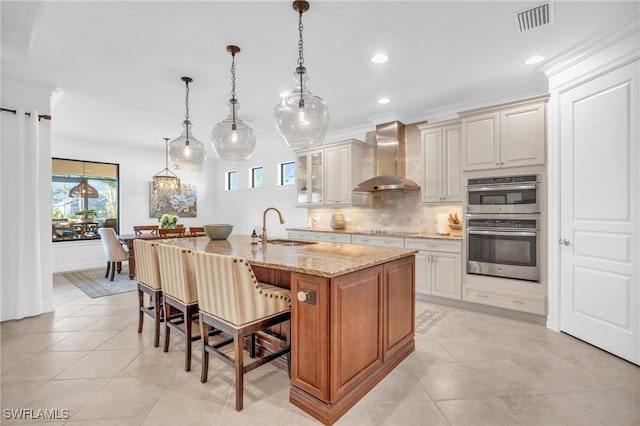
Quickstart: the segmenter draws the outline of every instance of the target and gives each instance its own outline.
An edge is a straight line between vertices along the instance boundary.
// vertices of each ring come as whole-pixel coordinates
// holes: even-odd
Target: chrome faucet
[[[267,213],[270,210],[274,210],[278,214],[281,225],[285,223],[284,219],[281,213],[277,208],[273,207],[270,207],[265,209],[263,215],[263,219],[262,230],[261,239],[263,243],[267,243],[266,217]]]

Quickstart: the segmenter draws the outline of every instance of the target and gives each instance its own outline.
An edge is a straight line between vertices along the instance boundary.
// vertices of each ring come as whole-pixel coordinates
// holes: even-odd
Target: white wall
[[[268,237],[287,237],[286,228],[293,227],[307,226],[307,208],[295,208],[295,185],[282,187],[277,185],[278,163],[290,161],[295,161],[296,157],[292,150],[284,146],[274,148],[271,142],[272,149],[262,149],[258,147],[250,159],[242,162],[216,161],[215,171],[216,193],[215,199],[216,211],[215,219],[220,223],[229,223],[234,225],[233,234],[250,234],[253,229],[262,227],[263,213],[266,208],[275,207],[280,210],[285,220],[285,225],[280,225],[276,212],[269,212],[267,218]],[[260,166],[264,167],[264,189],[249,189],[249,172],[251,168]],[[231,170],[238,170],[238,190],[230,191],[224,191],[225,173]]]

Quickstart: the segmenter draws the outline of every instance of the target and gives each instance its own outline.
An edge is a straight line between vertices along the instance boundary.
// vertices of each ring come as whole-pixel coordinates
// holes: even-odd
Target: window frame
[[[278,175],[277,179],[278,186],[285,187],[291,186],[295,185],[295,179],[296,161],[286,161],[278,163],[278,170],[277,168]],[[285,178],[284,167],[288,165],[292,165],[294,174],[290,183],[285,183],[284,180]]]
[[[236,170],[230,170],[225,172],[225,191],[233,191],[238,190],[239,186],[238,177],[238,171]],[[234,175],[235,177],[235,187],[231,188],[232,181],[231,176]]]
[[[249,188],[252,189],[264,189],[265,185],[264,184],[264,167],[262,166],[258,166],[254,167],[249,168]],[[262,182],[261,186],[256,186],[256,176],[255,172],[260,169],[262,172]]]
[[[121,204],[120,199],[120,163],[114,163],[84,160],[69,158],[51,157],[52,164],[57,161],[78,163],[84,167],[90,164],[113,166],[115,170],[115,178],[108,178],[105,174],[102,178],[83,174],[67,173],[66,178],[64,173],[51,171],[51,202],[52,242],[92,241],[100,238],[96,231],[98,226],[103,226],[106,219],[116,219],[114,231],[119,234]],[[92,236],[82,235],[77,236],[77,228],[83,231],[90,228],[85,225],[88,221],[83,221],[72,212],[68,213],[62,212],[60,218],[54,211],[60,212],[60,201],[56,202],[54,185],[63,182],[68,182],[72,187],[86,178],[92,186],[96,187],[98,182],[114,182],[115,197],[107,199],[106,203],[116,204],[111,209],[111,214],[115,210],[115,214],[93,219],[90,223],[97,223],[90,232],[95,232]],[[77,201],[81,207],[78,211],[95,210],[88,197],[84,197]],[[61,205],[65,211],[72,203],[67,200],[77,200],[68,197],[69,188],[64,187],[67,194]],[[73,234],[69,232],[64,236],[66,230],[73,230]]]

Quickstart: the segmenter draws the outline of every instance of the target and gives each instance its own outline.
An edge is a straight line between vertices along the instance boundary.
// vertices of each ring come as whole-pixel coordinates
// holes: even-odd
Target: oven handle
[[[537,232],[517,231],[506,231],[500,232],[502,231],[484,230],[468,230],[467,233],[475,235],[484,235],[507,236],[522,236],[533,237],[537,236]]]
[[[500,185],[498,186],[475,187],[469,186],[467,187],[469,192],[482,192],[486,191],[507,190],[535,190],[537,187],[537,185]]]

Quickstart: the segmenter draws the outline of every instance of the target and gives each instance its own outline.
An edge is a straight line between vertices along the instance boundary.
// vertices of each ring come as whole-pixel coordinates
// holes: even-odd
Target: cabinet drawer
[[[435,251],[453,253],[461,253],[461,240],[429,239],[407,238],[405,240],[405,248],[415,249],[425,251]]]
[[[360,244],[374,246],[387,247],[404,248],[404,238],[398,237],[367,236],[363,235],[353,235],[352,242],[355,244]]]
[[[464,286],[462,299],[466,301],[484,304],[503,308],[543,315],[546,314],[546,298],[543,296],[529,295],[531,294],[512,293],[498,290],[469,286]]]
[[[337,233],[333,233],[317,232],[317,241],[337,243],[352,243],[352,238],[350,234]]]
[[[288,238],[291,239],[296,240],[300,240],[315,241],[317,237],[317,233],[316,232],[308,231],[288,231]]]

